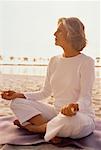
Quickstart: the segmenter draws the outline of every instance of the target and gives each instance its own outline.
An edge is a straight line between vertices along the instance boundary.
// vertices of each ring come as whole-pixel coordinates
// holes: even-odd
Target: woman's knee
[[[25,102],[25,99],[21,98],[17,98],[13,100],[12,99],[10,106],[10,107],[12,110],[17,106],[22,104],[24,100]]]

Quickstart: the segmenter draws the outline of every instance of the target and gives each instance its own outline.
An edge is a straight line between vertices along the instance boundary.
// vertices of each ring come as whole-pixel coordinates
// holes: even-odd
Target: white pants
[[[54,106],[51,105],[43,102],[41,101],[32,101],[27,99],[17,98],[11,102],[11,108],[15,115],[19,120],[21,124],[27,121],[33,117],[39,114],[40,114],[45,118],[48,120],[45,136],[44,137],[45,141],[49,141],[51,139],[56,136],[65,137],[77,138],[81,138],[86,136],[93,132],[94,128],[95,130],[95,125],[93,119],[87,115],[80,112],[76,112],[78,113],[74,116],[70,117],[71,116],[66,116],[60,113],[57,114],[56,110],[55,110]]]

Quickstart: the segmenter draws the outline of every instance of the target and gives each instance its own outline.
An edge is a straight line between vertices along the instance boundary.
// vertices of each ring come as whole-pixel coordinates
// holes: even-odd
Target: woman
[[[58,22],[58,26],[57,30],[54,34],[55,38],[55,45],[59,46],[64,50],[62,55],[55,56],[51,58],[48,67],[47,74],[44,86],[42,90],[37,92],[25,93],[17,93],[13,91],[4,91],[2,94],[2,98],[12,100],[11,104],[11,108],[15,114],[19,121],[14,123],[32,132],[45,133],[44,137],[46,141],[54,140],[56,143],[58,138],[53,137],[62,137],[81,138],[86,136],[93,132],[95,128],[94,117],[94,113],[92,107],[91,96],[92,88],[94,81],[94,61],[91,57],[87,56],[81,52],[86,45],[86,39],[85,35],[84,26],[78,18],[72,17],[70,18],[60,18]],[[46,98],[52,94],[55,99],[54,105],[50,105],[42,102],[41,100]]]

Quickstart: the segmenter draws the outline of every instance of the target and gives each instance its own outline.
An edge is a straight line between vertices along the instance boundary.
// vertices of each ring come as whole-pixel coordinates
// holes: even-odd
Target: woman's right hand
[[[16,98],[25,98],[25,97],[22,93],[18,93],[14,91],[8,90],[10,91],[4,91],[1,93],[1,97],[4,99],[8,100],[12,100]]]

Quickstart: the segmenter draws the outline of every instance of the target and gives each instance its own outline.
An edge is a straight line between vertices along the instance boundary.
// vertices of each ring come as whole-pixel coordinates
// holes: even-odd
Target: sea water
[[[24,65],[26,66],[22,65],[0,65],[0,73],[3,74],[13,74],[24,75],[28,75],[41,76],[45,76],[47,72],[47,65]],[[101,78],[101,67],[95,67],[95,72],[96,78]]]

